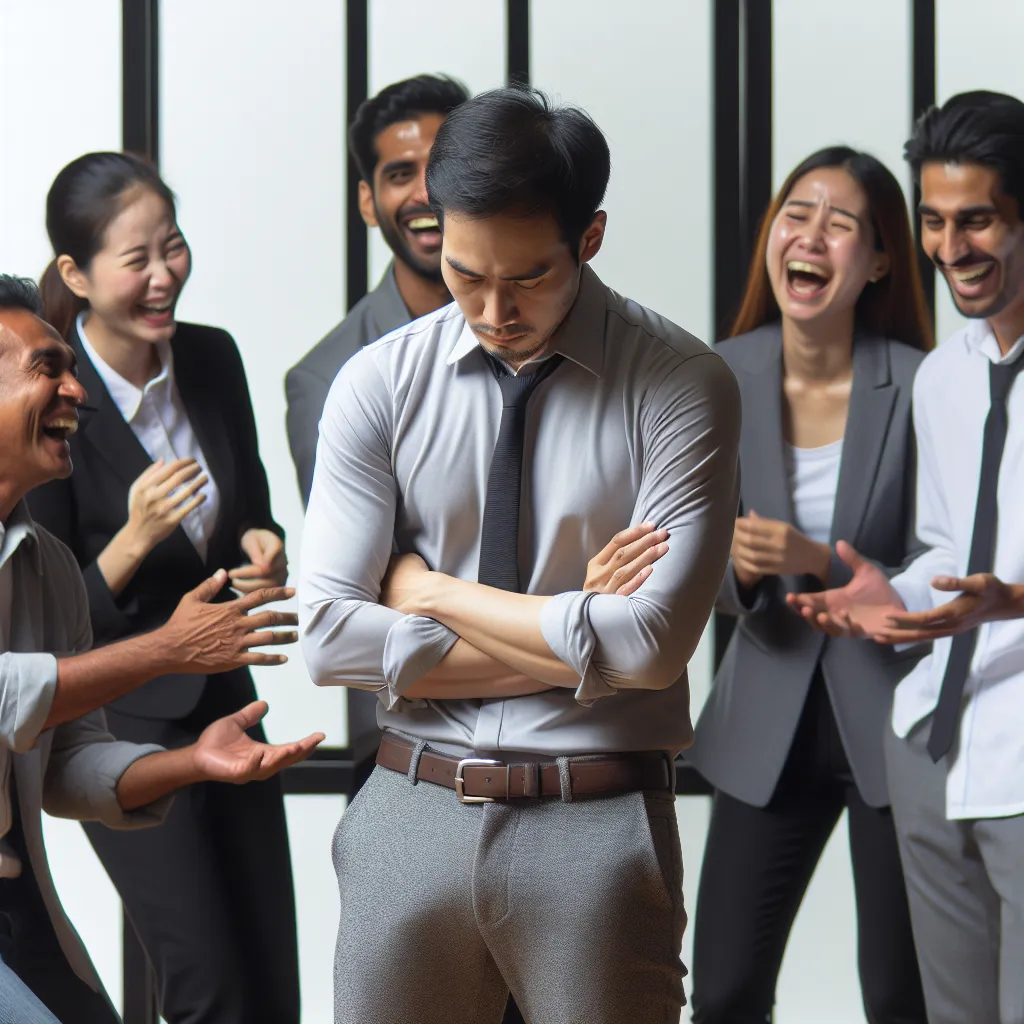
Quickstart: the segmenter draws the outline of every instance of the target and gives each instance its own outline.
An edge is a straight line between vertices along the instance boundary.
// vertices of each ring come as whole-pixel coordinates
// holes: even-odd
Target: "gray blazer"
[[[752,592],[741,592],[730,564],[719,597],[717,609],[739,619],[695,731],[695,744],[685,755],[715,787],[754,806],[768,804],[786,761],[812,679],[819,662],[859,793],[871,807],[888,805],[882,746],[895,686],[927,650],[922,645],[899,653],[866,640],[832,639],[808,626],[785,602],[786,593],[822,588],[812,577],[767,577]],[[915,450],[911,413],[912,381],[924,354],[908,345],[859,331],[853,349],[853,381],[830,541],[847,540],[867,557],[893,572],[922,549],[914,536]],[[740,449],[741,505],[764,516],[793,523],[794,516],[785,467],[782,425],[782,329],[776,322],[715,346],[734,371],[741,390],[743,421]],[[841,586],[849,580],[851,572],[833,553],[827,586]]]
[[[308,503],[315,462],[319,423],[329,390],[339,370],[359,349],[409,322],[412,318],[398,290],[392,262],[377,288],[362,298],[350,311],[346,318],[329,333],[287,373],[285,383],[287,403],[287,434],[304,506]]]
[[[17,790],[24,840],[33,873],[61,948],[76,974],[98,992],[102,985],[72,924],[63,911],[48,868],[41,823],[41,810],[55,816],[103,823],[114,828],[137,828],[160,823],[169,806],[170,798],[129,813],[120,809],[115,788],[124,771],[138,758],[162,748],[116,741],[107,731],[102,709],[44,731],[56,685],[57,665],[54,653],[80,653],[90,648],[92,638],[88,600],[80,570],[70,550],[32,521],[23,502],[8,521],[8,530],[16,526],[28,535],[13,554],[13,601],[10,642],[6,651],[0,652],[0,779],[10,777]],[[5,834],[10,825],[11,805],[6,787],[0,790],[0,826]],[[10,857],[10,848],[0,843],[0,857]]]

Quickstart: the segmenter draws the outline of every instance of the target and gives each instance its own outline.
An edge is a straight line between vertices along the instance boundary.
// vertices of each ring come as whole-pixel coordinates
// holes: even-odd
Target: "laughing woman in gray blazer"
[[[853,571],[836,553],[836,541],[844,539],[877,563],[895,570],[913,550],[914,441],[910,416],[913,374],[932,341],[903,192],[891,172],[872,156],[837,146],[814,154],[792,172],[765,216],[740,313],[730,338],[716,347],[737,375],[742,395],[741,507],[719,609],[739,619],[686,756],[716,788],[696,908],[693,1003],[695,1024],[761,1024],[770,1018],[785,944],[811,876],[842,811],[846,808],[857,903],[860,977],[866,1014],[871,1024],[907,1024],[926,1020],[906,899],[885,781],[882,742],[895,686],[921,651],[898,653],[866,641],[827,638],[786,607],[787,592],[843,585]]]

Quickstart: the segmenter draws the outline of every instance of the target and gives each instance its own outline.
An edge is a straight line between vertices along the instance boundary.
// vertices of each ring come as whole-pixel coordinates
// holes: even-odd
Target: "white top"
[[[930,581],[935,575],[965,576],[971,543],[982,452],[984,423],[990,407],[989,362],[1013,362],[1024,350],[1023,337],[1004,358],[986,321],[970,322],[924,360],[915,378],[913,404],[918,453],[917,535],[930,548],[892,581],[909,611],[924,610],[950,600],[951,594],[931,590]],[[980,627],[965,690],[966,701],[947,781],[947,814],[952,819],[1002,817],[1024,813],[1024,620],[989,623]],[[1020,519],[1024,495],[1024,383],[1018,378],[1008,395],[1008,431],[997,495],[999,509],[993,572],[1007,582],[1024,582],[1024,534]],[[951,644],[948,638],[935,641],[933,653],[921,660],[895,691],[893,728],[901,738],[936,708]]]
[[[89,341],[84,326],[84,314],[80,314],[77,323],[79,334],[85,351],[122,416],[152,460],[164,459],[165,464],[180,458],[193,458],[200,464],[208,479],[202,490],[207,500],[186,516],[181,525],[202,559],[206,559],[209,541],[216,526],[220,502],[218,489],[190,423],[173,376],[173,358],[170,343],[160,343],[156,345],[161,367],[160,372],[140,389],[120,375],[99,356]]]
[[[799,448],[787,443],[784,448],[789,490],[793,503],[795,526],[814,542],[829,543],[843,448],[843,438],[834,442],[817,448]]]

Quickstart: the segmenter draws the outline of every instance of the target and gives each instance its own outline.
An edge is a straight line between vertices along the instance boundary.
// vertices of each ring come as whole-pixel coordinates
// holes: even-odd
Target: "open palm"
[[[849,544],[840,540],[836,548],[837,554],[853,571],[852,579],[845,586],[820,592],[789,595],[788,603],[812,625],[834,636],[874,637],[883,635],[889,628],[889,616],[905,611],[905,607],[883,571],[873,563],[864,558]]]
[[[301,740],[286,744],[275,745],[258,742],[247,735],[247,731],[261,721],[269,709],[265,701],[255,701],[233,714],[217,720],[207,727],[200,736],[195,748],[194,757],[197,768],[205,779],[240,784],[268,778],[284,768],[305,759],[324,738],[324,733],[315,733]]]

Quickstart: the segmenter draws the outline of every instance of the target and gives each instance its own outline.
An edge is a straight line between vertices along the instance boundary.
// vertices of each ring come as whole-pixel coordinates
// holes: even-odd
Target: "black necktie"
[[[533,373],[512,375],[504,364],[490,355],[485,355],[501,388],[503,406],[498,435],[489,471],[482,529],[478,577],[479,583],[519,593],[518,549],[519,513],[524,439],[527,405],[536,388],[560,363],[561,356],[553,356],[542,363]]]
[[[990,364],[990,409],[985,423],[980,475],[967,575],[991,572],[993,567],[997,516],[997,489],[999,473],[1008,430],[1007,397],[1014,379],[1024,363],[1024,358],[1018,358],[1011,364]],[[936,763],[950,750],[958,725],[963,693],[977,638],[977,629],[956,635],[953,639],[929,736],[927,750]]]

